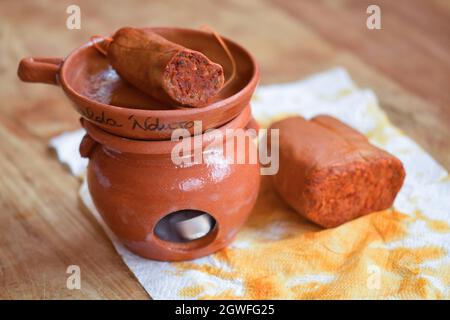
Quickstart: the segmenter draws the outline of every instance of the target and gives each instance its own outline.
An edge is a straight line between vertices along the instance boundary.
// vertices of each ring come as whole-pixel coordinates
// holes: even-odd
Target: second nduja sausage
[[[279,171],[273,178],[275,188],[283,199],[299,213],[308,219],[324,227],[335,227],[366,214],[377,211],[384,210],[392,206],[393,202],[403,183],[405,176],[405,172],[401,161],[391,154],[372,145],[365,136],[332,116],[321,115],[308,120],[299,116],[287,118],[272,124],[271,129],[279,129],[279,152],[280,156]]]
[[[131,84],[162,102],[172,105],[180,105],[194,107],[201,107],[206,105],[220,90],[224,84],[224,75],[222,66],[209,60],[205,55],[197,51],[191,50],[167,40],[149,29],[142,29],[125,27],[118,30],[113,36],[107,50],[107,57],[110,63],[120,76]]]

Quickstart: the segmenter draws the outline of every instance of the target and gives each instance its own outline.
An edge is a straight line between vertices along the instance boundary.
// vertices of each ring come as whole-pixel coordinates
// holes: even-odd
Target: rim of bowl
[[[86,130],[93,140],[102,145],[117,152],[132,154],[137,154],[160,155],[170,154],[174,146],[180,142],[178,141],[166,140],[141,140],[126,138],[107,132],[89,121],[83,119],[82,124]],[[239,114],[239,115],[230,121],[219,127],[211,130],[219,130],[225,138],[227,129],[245,129],[251,118],[251,112],[250,105],[247,105]],[[213,133],[208,132],[195,136],[189,136],[182,139],[192,139],[196,137],[202,137],[202,148],[214,138]]]
[[[237,43],[225,37],[221,36],[224,41],[231,43],[244,53],[248,58],[252,65],[254,71],[251,78],[243,88],[234,94],[224,99],[215,102],[204,107],[162,110],[154,110],[135,108],[132,109],[136,115],[146,117],[150,116],[163,118],[164,117],[172,117],[177,116],[202,114],[212,110],[217,110],[224,106],[228,105],[246,95],[252,86],[256,87],[259,77],[259,67],[251,53]],[[69,84],[66,79],[65,74],[67,71],[67,64],[68,66],[73,58],[82,50],[93,46],[92,42],[90,41],[75,49],[64,59],[60,72],[60,82],[63,89],[69,96],[72,96],[86,104],[94,105],[94,106],[120,113],[128,113],[131,108],[117,106],[106,104],[90,99],[74,90]],[[205,31],[187,28],[155,27],[150,27],[150,29],[159,30],[167,30],[167,29],[191,32],[195,32],[209,35],[211,34]]]

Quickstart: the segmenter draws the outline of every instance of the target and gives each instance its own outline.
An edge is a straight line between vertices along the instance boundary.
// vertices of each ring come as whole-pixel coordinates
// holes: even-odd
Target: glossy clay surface
[[[224,247],[230,243],[251,212],[258,194],[260,178],[259,164],[227,164],[221,156],[213,152],[203,153],[204,163],[189,165],[175,165],[171,159],[170,152],[173,141],[135,141],[131,144],[126,140],[111,135],[88,122],[83,122],[89,136],[83,141],[80,152],[90,158],[87,177],[90,192],[97,208],[105,221],[118,238],[132,251],[146,258],[171,261],[192,259],[212,253]],[[209,213],[216,221],[215,227],[209,234],[202,238],[188,242],[170,242],[157,238],[154,228],[162,218],[173,212],[188,209]],[[248,106],[238,117],[222,128],[242,128],[249,122],[250,111]],[[257,148],[252,142],[245,151],[248,156],[249,148]],[[221,149],[220,143],[215,150]]]

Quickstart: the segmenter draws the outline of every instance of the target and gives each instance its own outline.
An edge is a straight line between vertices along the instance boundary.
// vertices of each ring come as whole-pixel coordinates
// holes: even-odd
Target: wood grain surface
[[[236,0],[206,1],[191,0],[181,1],[4,1],[0,2],[0,292],[1,299],[144,299],[148,296],[114,250],[112,245],[93,217],[82,207],[77,194],[79,182],[60,165],[47,147],[48,139],[56,134],[79,127],[78,116],[57,86],[21,83],[17,78],[16,71],[19,60],[26,56],[64,57],[74,48],[85,42],[94,34],[108,34],[122,26],[178,26],[195,28],[206,23],[219,32],[241,43],[255,55],[261,66],[262,83],[287,82],[336,66],[346,67],[359,86],[373,88],[392,122],[414,139],[449,170],[450,162],[450,2],[445,0],[366,1],[362,0],[295,1],[289,0],[260,1]],[[379,4],[382,14],[382,30],[366,29],[366,9],[369,4]],[[77,3],[81,8],[81,30],[67,30],[66,25],[66,7]],[[81,290],[66,289],[67,267],[73,264],[81,267]]]

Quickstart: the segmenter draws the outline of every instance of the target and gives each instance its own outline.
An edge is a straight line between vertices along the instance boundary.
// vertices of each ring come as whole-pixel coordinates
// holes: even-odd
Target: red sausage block
[[[115,33],[107,49],[107,56],[111,64],[121,77],[136,87],[168,105],[181,105],[193,107],[201,107],[207,105],[218,93],[224,84],[224,75],[222,66],[209,60],[205,55],[200,52],[188,49],[165,39],[149,29],[127,28],[122,28]]]
[[[405,176],[405,172],[401,161],[387,152],[370,144],[366,137],[333,117],[321,115],[314,118],[309,121],[301,117],[291,117],[272,124],[271,129],[279,129],[280,160],[279,171],[273,178],[274,185],[280,196],[300,214],[315,223],[324,227],[336,227],[348,221],[372,212],[383,210],[392,206],[393,202],[403,183]]]

